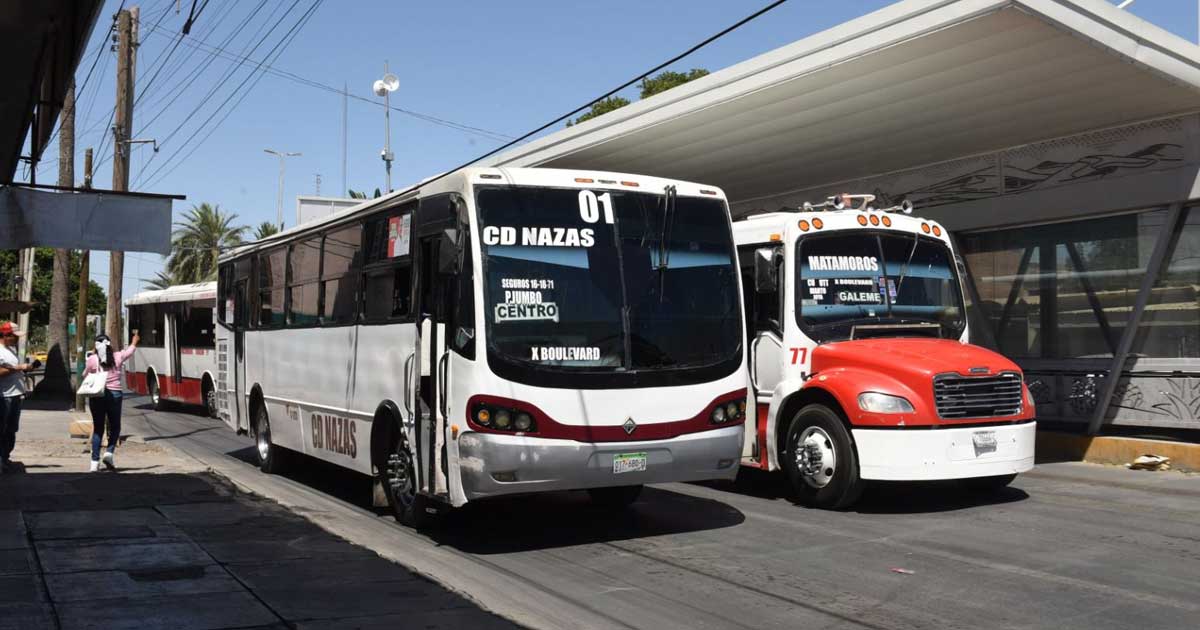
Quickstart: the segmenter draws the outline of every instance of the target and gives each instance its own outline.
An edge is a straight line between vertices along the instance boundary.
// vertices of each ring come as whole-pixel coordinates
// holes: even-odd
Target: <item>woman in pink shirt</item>
[[[96,351],[88,356],[86,363],[85,374],[100,372],[106,372],[106,390],[103,395],[90,398],[89,405],[93,420],[93,432],[91,440],[91,457],[90,470],[95,473],[99,468],[102,437],[107,426],[108,443],[106,451],[103,456],[103,462],[108,469],[115,471],[114,452],[119,440],[123,392],[123,364],[135,351],[141,336],[135,333],[128,347],[115,353],[112,348],[110,338],[103,334],[97,336],[95,340]]]

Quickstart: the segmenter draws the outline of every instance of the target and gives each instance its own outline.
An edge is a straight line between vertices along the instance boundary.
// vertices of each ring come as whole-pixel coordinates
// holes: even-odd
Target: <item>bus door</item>
[[[234,374],[232,389],[229,393],[232,400],[231,411],[235,428],[239,430],[244,429],[249,430],[251,420],[248,414],[248,396],[242,395],[246,391],[245,344],[245,332],[249,319],[248,288],[248,278],[243,277],[236,280],[234,286],[234,324],[233,328],[234,350],[233,370]]]
[[[783,376],[783,363],[787,354],[783,346],[784,318],[784,300],[786,281],[782,250],[779,246],[764,247],[750,246],[738,249],[742,267],[751,383],[755,396],[755,423],[765,423],[766,413],[776,388]],[[742,455],[763,463],[762,452],[766,445],[759,442],[762,431],[748,432]]]
[[[450,361],[447,346],[447,322],[452,311],[453,262],[456,256],[458,234],[455,207],[449,194],[422,199],[414,232],[416,239],[414,268],[417,279],[416,313],[417,337],[416,348],[418,377],[415,381],[414,410],[416,417],[416,440],[419,489],[434,495],[443,495],[448,492],[446,452],[447,400]]]
[[[180,337],[181,324],[184,318],[182,311],[187,305],[180,303],[173,306],[167,313],[166,321],[168,352],[168,364],[167,368],[169,385],[167,392],[173,397],[177,396],[181,388],[182,378],[182,355]]]

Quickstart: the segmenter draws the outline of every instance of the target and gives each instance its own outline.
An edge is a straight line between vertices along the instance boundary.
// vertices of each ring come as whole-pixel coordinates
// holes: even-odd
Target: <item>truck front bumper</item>
[[[861,478],[872,480],[941,480],[1004,475],[1028,471],[1034,466],[1035,421],[1019,424],[946,428],[852,429],[857,448]]]
[[[464,433],[458,440],[459,465],[463,490],[468,500],[511,494],[646,484],[735,478],[741,453],[744,427],[739,425],[684,435],[672,439],[622,442],[585,442],[472,432]],[[613,459],[616,454],[646,454],[646,471],[614,473]]]

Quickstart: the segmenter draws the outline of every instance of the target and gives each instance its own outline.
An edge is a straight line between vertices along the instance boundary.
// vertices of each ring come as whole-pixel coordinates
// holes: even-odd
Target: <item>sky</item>
[[[126,7],[141,6],[141,43],[138,53],[134,137],[158,141],[157,155],[149,144],[134,145],[131,163],[131,190],[186,195],[174,204],[174,219],[202,201],[238,215],[237,224],[252,226],[276,219],[279,161],[263,149],[302,153],[287,159],[283,201],[285,224],[294,222],[297,195],[319,194],[345,197],[342,182],[342,95],[312,84],[347,89],[347,188],[372,191],[384,187],[384,109],[370,88],[387,66],[400,82],[391,105],[450,123],[441,125],[413,115],[392,111],[393,189],[464,163],[561,115],[670,58],[768,4],[767,0],[611,0],[601,3],[566,0],[443,0],[436,2],[381,0],[198,0],[203,7],[188,36],[177,38],[193,2],[189,0],[125,0]],[[890,0],[791,0],[669,68],[718,70],[889,5]],[[77,73],[76,174],[81,181],[84,148],[97,148],[96,188],[111,187],[112,143],[105,136],[113,109],[116,55],[102,43],[121,0],[107,0]],[[1198,38],[1196,0],[1136,0],[1127,10],[1192,42]],[[127,253],[124,295],[132,296],[163,267],[163,257],[149,253]],[[57,179],[57,146],[47,149],[36,179],[43,182]],[[92,279],[107,288],[108,255],[97,252],[92,257]],[[270,67],[289,76],[253,71],[264,58]],[[622,93],[636,101],[636,86]],[[225,51],[224,56],[208,54],[214,46]],[[294,26],[295,38],[283,45]],[[316,3],[308,20],[300,19]]]

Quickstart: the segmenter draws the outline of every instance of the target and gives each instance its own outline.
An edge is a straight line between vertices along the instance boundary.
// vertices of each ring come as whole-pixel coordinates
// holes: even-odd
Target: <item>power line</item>
[[[427,114],[391,105],[391,110],[412,117],[428,122],[476,135],[481,135],[490,139],[498,141],[510,140],[514,136],[448,120]],[[295,73],[275,68],[268,64],[263,64],[264,72],[310,87],[323,90],[338,95],[343,95],[343,90],[302,76]],[[215,46],[202,41],[189,40],[184,43],[190,46],[203,49],[211,54],[215,54],[231,60],[254,61],[226,50],[219,46]],[[347,94],[350,98],[377,106],[385,106],[381,102],[357,95]]]
[[[160,146],[169,143],[207,104],[236,73],[243,66],[244,61],[228,68],[216,82],[176,127],[160,142]],[[274,21],[274,25],[260,38],[258,36],[267,25],[271,23],[274,16],[274,10],[268,17],[251,38],[251,42],[257,37],[257,42],[250,51],[252,53],[260,47],[282,23],[295,7],[299,4],[300,0],[295,1],[287,8],[279,19]],[[196,128],[184,143],[184,145],[195,137],[237,90],[245,83],[245,79],[209,117]],[[146,167],[154,163],[159,154],[155,153]],[[139,183],[144,173],[139,172]],[[247,78],[252,76],[254,71],[252,69]],[[173,159],[178,150],[168,160]],[[249,41],[243,48],[249,47]],[[158,114],[164,113],[165,109]],[[160,168],[154,172],[159,172]],[[157,119],[156,117],[150,123]]]
[[[788,0],[776,0],[764,7],[670,59],[640,74],[600,96],[503,145],[429,179],[422,181],[396,194],[402,195],[428,185],[517,144],[567,119],[595,103],[603,100],[647,77],[689,56],[704,47],[786,2]]]
[[[186,161],[188,157],[198,149],[241,103],[250,93],[264,74],[259,71],[266,62],[271,60],[273,54],[276,60],[286,49],[299,33],[300,29],[305,25],[324,0],[314,0],[312,5],[272,49],[258,66],[252,70],[224,101],[212,113],[165,163],[147,177],[148,187],[170,174],[173,170]],[[255,83],[246,90],[239,99],[193,148],[179,161],[160,177],[155,178],[211,120],[225,107],[250,79],[256,77]]]

